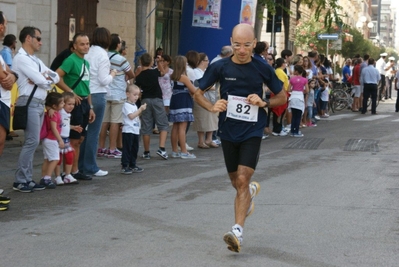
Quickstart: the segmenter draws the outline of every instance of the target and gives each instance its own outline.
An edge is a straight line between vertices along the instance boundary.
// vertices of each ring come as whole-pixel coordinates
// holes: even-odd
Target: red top
[[[355,65],[355,66],[353,70],[352,81],[353,85],[360,85],[360,64],[359,64]]]

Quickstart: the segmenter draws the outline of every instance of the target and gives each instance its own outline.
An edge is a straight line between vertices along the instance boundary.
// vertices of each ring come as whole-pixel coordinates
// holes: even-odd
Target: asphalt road
[[[110,175],[75,185],[63,186],[56,189],[24,194],[12,190],[13,177],[22,137],[7,142],[4,154],[0,161],[0,185],[12,199],[9,211],[0,212],[0,266],[26,267],[37,266],[75,266],[79,267],[126,266],[282,266],[324,267],[337,266],[399,266],[399,189],[398,162],[399,114],[394,112],[394,101],[388,101],[378,106],[379,115],[363,115],[347,111],[341,111],[318,123],[318,127],[302,129],[305,138],[273,137],[263,141],[258,167],[253,178],[261,184],[261,191],[255,199],[255,210],[244,226],[244,241],[240,254],[229,252],[222,239],[223,235],[234,223],[233,204],[235,193],[229,182],[224,165],[221,149],[193,150],[198,159],[174,159],[164,160],[156,156],[157,136],[152,137],[152,160],[138,160],[138,165],[146,170],[141,174],[119,175],[119,159],[98,159],[99,166],[110,171]],[[42,150],[38,148],[34,164],[35,180],[39,181]],[[193,147],[196,143],[196,133],[189,131],[188,142]],[[168,139],[167,148],[170,153],[170,143]]]

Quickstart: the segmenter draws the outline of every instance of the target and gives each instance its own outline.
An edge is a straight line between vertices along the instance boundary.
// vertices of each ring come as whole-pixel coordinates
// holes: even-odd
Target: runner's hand
[[[224,99],[221,99],[217,101],[213,106],[211,112],[215,113],[220,112],[226,111],[227,109],[227,105],[228,101]]]

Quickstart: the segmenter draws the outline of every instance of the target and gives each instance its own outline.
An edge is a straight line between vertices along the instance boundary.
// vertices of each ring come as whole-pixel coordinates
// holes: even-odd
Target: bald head
[[[254,29],[251,25],[242,23],[243,24],[239,24],[234,27],[232,33],[232,38],[234,39],[235,36],[245,36],[252,39],[252,41],[255,37],[255,34]]]
[[[239,24],[235,26],[232,32],[231,42],[233,50],[233,54],[232,61],[238,64],[246,64],[252,60],[252,51],[256,44],[256,40],[254,31],[253,27],[247,24]]]

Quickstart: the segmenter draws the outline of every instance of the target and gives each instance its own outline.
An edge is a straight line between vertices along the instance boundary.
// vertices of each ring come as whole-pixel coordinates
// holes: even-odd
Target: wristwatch
[[[265,108],[270,106],[270,99],[266,98],[263,98],[265,99],[261,99],[266,103],[266,106],[262,107]]]
[[[90,105],[90,109],[93,109],[95,107],[92,105]]]

